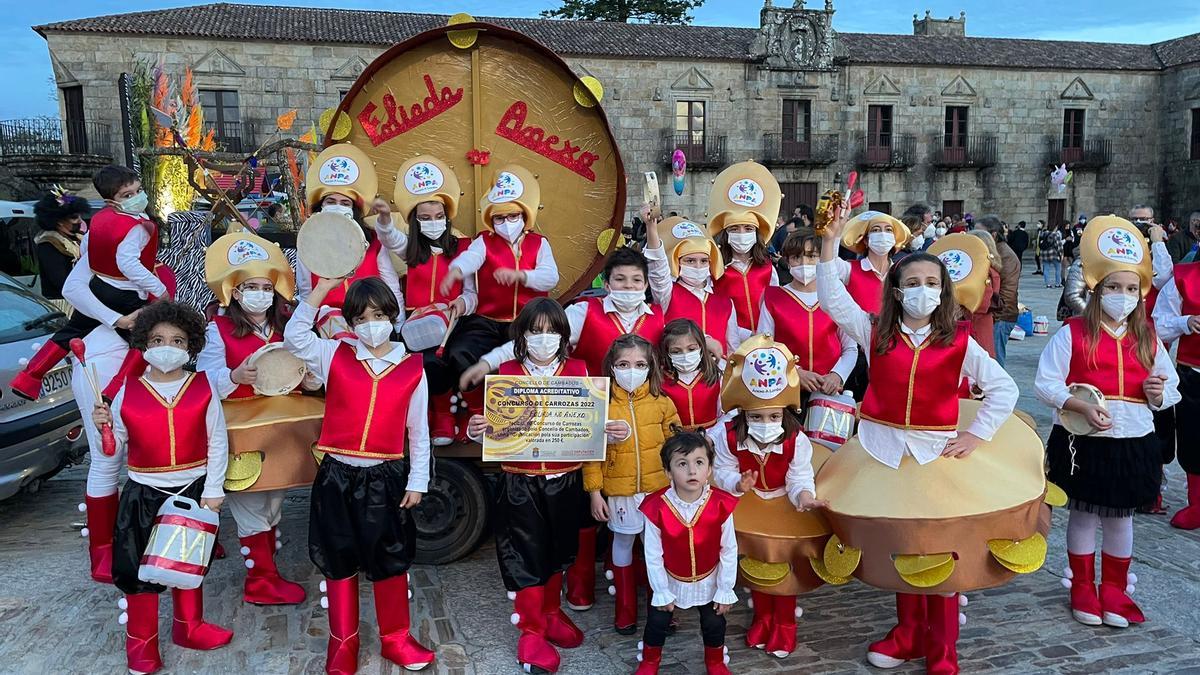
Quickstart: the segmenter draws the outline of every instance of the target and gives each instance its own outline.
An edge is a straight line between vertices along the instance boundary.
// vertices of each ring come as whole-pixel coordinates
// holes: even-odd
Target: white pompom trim
[[[754,609],[754,602],[753,598],[751,598],[747,600],[747,602],[748,608],[753,609]]]
[[[508,591],[506,595],[507,595],[508,600],[512,601],[516,601],[515,600],[517,596],[516,592]]]
[[[411,600],[413,596],[413,592],[411,588],[410,588],[408,589],[407,590],[407,598]]]
[[[1073,585],[1070,578],[1062,578],[1061,583],[1064,588],[1070,589]]]
[[[245,561],[245,565],[247,569],[253,569],[255,565],[255,563],[253,559],[246,559]]]
[[[122,612],[118,617],[117,621],[119,625],[124,625],[128,623],[129,618],[127,612]]]
[[[1128,584],[1126,587],[1126,594],[1133,594],[1135,591],[1135,586],[1132,584]]]
[[[725,653],[723,657],[723,664],[727,664],[726,665],[730,663],[730,658],[728,654],[729,653]]]
[[[458,395],[452,394],[449,399],[451,403],[457,403],[460,399]]]
[[[520,615],[515,612],[510,615],[510,623],[514,625],[518,624],[520,620]]]
[[[958,621],[960,626],[965,626],[967,622],[967,618],[965,613],[959,613],[958,617]]]
[[[640,653],[639,652],[636,656],[636,658],[639,663],[643,661],[643,655]]]
[[[281,540],[282,538],[282,532],[280,528],[276,527],[274,530],[275,536],[277,540]]]
[[[328,597],[326,596],[322,596],[320,600],[320,604],[322,608],[327,609],[328,609],[329,605]]]
[[[728,655],[729,651],[728,647],[723,645],[722,647],[723,651],[723,654]]]
[[[249,547],[243,546],[240,549],[240,553],[244,556],[249,556],[249,555],[251,551]]]
[[[527,673],[531,673],[532,672],[531,665],[527,663],[521,663],[523,671]]]
[[[275,550],[278,551],[282,549],[283,545],[284,544],[280,541],[276,541],[275,544]]]
[[[612,571],[613,570],[606,569],[605,572],[605,576],[606,580],[610,580],[610,581],[614,579],[614,575]]]
[[[1070,567],[1063,568],[1063,574],[1064,578],[1069,579],[1073,579],[1074,575]]]
[[[85,502],[80,502],[77,507],[79,512],[86,512],[87,508],[87,506]]]
[[[803,608],[799,607],[796,607],[794,614],[797,619],[801,618],[803,614]]]
[[[118,608],[122,610],[126,610],[128,608],[128,604],[126,599],[127,598],[123,597],[118,599],[117,604]]]
[[[960,607],[964,607],[968,606],[969,602],[967,596],[964,594],[960,594],[959,597],[958,603]]]
[[[1137,584],[1138,580],[1137,575],[1131,572],[1127,574],[1127,584]]]
[[[82,538],[88,538],[90,534],[90,532],[89,528],[85,527],[84,527],[80,530],[80,534]]]
[[[616,595],[616,591],[615,586],[610,585],[608,588],[608,592],[610,596],[614,596]]]
[[[327,592],[327,583],[325,580],[321,580],[319,584],[319,590],[323,593]]]
[[[39,351],[42,347],[43,343],[36,342],[31,345],[31,351],[35,352]]]
[[[18,359],[18,365],[22,367],[24,367],[28,365],[29,361],[29,359],[24,357],[22,357]]]

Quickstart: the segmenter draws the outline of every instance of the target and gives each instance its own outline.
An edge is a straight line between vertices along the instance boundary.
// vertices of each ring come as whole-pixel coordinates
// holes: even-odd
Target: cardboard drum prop
[[[459,16],[456,24],[423,33],[386,51],[363,72],[338,107],[352,122],[347,141],[362,149],[376,165],[380,194],[392,195],[400,165],[417,155],[430,154],[443,160],[457,175],[462,193],[460,205],[477,205],[490,188],[499,168],[513,162],[524,166],[539,180],[542,200],[534,229],[549,238],[562,277],[553,295],[572,296],[590,285],[602,260],[596,243],[602,234],[614,241],[625,217],[625,171],[600,103],[602,88],[594,78],[578,78],[555,53],[522,34]],[[452,224],[470,236],[481,231],[479,211],[462,207]]]

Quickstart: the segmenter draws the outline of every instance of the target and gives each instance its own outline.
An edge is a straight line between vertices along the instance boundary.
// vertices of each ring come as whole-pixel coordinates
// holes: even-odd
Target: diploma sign
[[[488,375],[485,386],[484,413],[487,425],[484,437],[482,458],[486,461],[527,462],[567,462],[600,461],[605,459],[605,423],[607,419],[609,382],[607,378]]]

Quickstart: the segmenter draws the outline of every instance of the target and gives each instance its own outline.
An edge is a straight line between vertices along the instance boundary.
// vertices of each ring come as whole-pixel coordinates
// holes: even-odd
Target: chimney
[[[960,13],[959,18],[951,17],[943,20],[931,18],[931,12],[927,10],[923,19],[919,19],[918,15],[914,14],[913,21],[913,27],[914,35],[923,36],[948,36],[965,37],[965,11]]]

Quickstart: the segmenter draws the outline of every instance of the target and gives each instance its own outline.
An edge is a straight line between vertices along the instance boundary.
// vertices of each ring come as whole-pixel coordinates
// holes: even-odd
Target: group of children
[[[649,588],[638,674],[656,673],[676,609],[698,609],[708,674],[729,674],[724,617],[737,598],[739,539],[775,522],[800,530],[819,524],[829,501],[818,493],[814,454],[800,414],[808,397],[852,391],[861,402],[858,439],[872,459],[891,469],[966,458],[985,447],[1015,408],[1017,385],[969,334],[969,312],[943,259],[922,252],[890,260],[908,242],[908,228],[886,214],[839,215],[822,234],[800,227],[781,247],[792,280],[782,287],[765,249],[783,197],[771,173],[751,161],[730,166],[715,180],[705,225],[676,217],[651,225],[646,250],[616,249],[603,266],[604,294],[563,306],[547,296],[559,281],[550,240],[536,231],[542,201],[536,176],[519,165],[502,166],[481,202],[484,230],[470,242],[453,228],[462,191],[448,164],[426,154],[401,165],[392,200],[371,206],[378,185],[368,157],[343,143],[322,151],[309,173],[307,198],[313,211],[339,213],[358,222],[370,243],[365,261],[349,279],[323,279],[302,268],[294,275],[278,247],[250,233],[230,233],[209,247],[205,274],[218,300],[211,319],[170,299],[170,287],[154,275],[156,236],[135,176],[116,168],[102,170],[95,183],[111,205],[95,216],[64,294],[80,315],[11,386],[34,397],[42,373],[63,357],[69,337],[128,342],[131,358],[111,378],[109,402],[95,400],[88,430],[93,446],[86,500],[93,576],[123,590],[130,672],[159,670],[157,586],[138,580],[138,568],[158,510],[172,496],[188,497],[212,511],[230,504],[248,568],[243,598],[253,604],[300,604],[306,591],[280,576],[274,562],[283,490],[311,483],[308,545],[330,620],[326,672],[355,673],[359,649],[359,573],[372,582],[383,657],[413,671],[436,659],[411,633],[409,575],[417,541],[412,511],[428,488],[432,447],[485,434],[480,388],[485,374],[609,377],[612,384],[603,462],[504,462],[491,511],[501,578],[513,601],[518,661],[530,673],[559,670],[559,649],[577,648],[585,637],[560,604],[581,612],[594,605],[598,531],[608,529],[604,568],[615,599],[613,627],[624,636],[637,631],[640,586]],[[1042,355],[1036,386],[1041,401],[1085,416],[1099,432],[1075,437],[1056,424],[1049,442],[1050,477],[1070,496],[1071,608],[1081,623],[1123,626],[1143,620],[1126,591],[1132,547],[1131,509],[1153,499],[1162,472],[1150,412],[1180,402],[1179,380],[1141,300],[1151,285],[1147,247],[1125,220],[1096,218],[1084,268],[1094,292],[1084,316],[1065,325]],[[897,626],[868,648],[868,661],[881,669],[924,657],[928,672],[957,673],[958,595],[899,593]],[[755,588],[747,644],[783,659],[796,648],[797,584]],[[1191,337],[1200,305],[1200,276],[1183,264],[1154,314],[1162,335],[1180,340],[1180,364],[1195,389]],[[175,644],[210,650],[230,642],[231,631],[203,621],[201,589],[173,590]],[[301,359],[309,373],[294,392],[273,398],[257,395],[254,355],[275,342]],[[412,353],[394,335],[406,316],[434,306],[455,320],[443,349]],[[1107,410],[1071,397],[1068,385],[1090,383],[1105,394]],[[973,423],[959,431],[959,394],[983,399]],[[1094,530],[1105,531],[1101,586],[1095,589]],[[100,430],[112,427],[116,454],[101,452]],[[849,264],[836,257],[841,244],[865,254]],[[1188,473],[1194,509],[1200,511],[1200,479]],[[766,563],[791,563],[777,550],[761,554]],[[117,497],[117,472],[124,464],[130,479]]]

